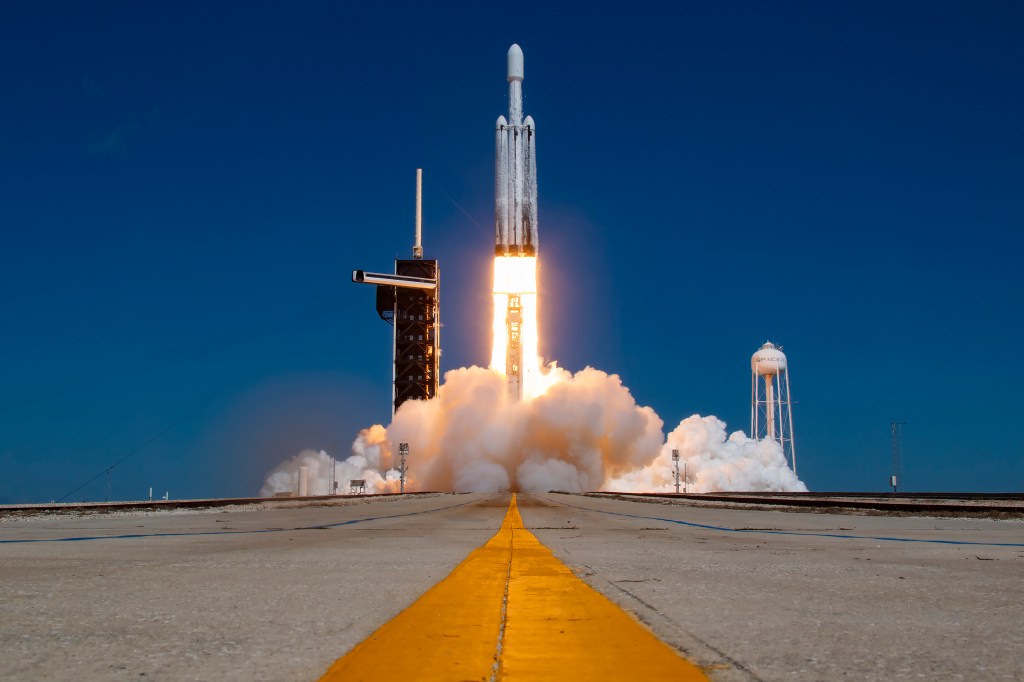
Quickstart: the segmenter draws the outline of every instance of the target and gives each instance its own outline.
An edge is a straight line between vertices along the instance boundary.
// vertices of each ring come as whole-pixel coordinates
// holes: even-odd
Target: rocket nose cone
[[[514,80],[522,81],[524,78],[524,59],[522,50],[517,44],[513,44],[509,49],[507,55],[507,80],[510,82]]]

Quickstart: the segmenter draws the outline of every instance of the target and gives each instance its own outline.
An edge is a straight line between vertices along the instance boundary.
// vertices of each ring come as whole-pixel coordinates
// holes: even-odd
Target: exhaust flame
[[[511,396],[515,399],[529,400],[544,394],[553,382],[542,370],[539,352],[539,333],[537,305],[537,257],[496,256],[494,261],[493,310],[492,335],[493,339],[490,368],[506,376]]]

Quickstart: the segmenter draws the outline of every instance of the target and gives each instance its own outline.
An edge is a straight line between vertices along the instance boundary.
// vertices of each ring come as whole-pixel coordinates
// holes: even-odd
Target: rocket
[[[500,256],[535,256],[537,247],[537,193],[535,139],[535,125],[531,116],[522,117],[522,84],[524,76],[524,59],[522,49],[514,43],[507,52],[507,78],[509,89],[509,117],[499,116],[496,123],[495,148],[495,255]]]

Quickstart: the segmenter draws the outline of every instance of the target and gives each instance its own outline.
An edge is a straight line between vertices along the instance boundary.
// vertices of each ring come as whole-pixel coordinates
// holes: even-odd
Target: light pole
[[[676,494],[680,494],[680,480],[679,461],[680,457],[678,449],[672,449],[672,459],[674,463],[674,467],[675,483]]]
[[[409,453],[409,448],[408,443],[399,443],[400,467],[399,466],[400,477],[400,493],[404,493],[406,479],[407,467],[406,458]]]
[[[330,472],[330,482],[328,495],[337,495],[338,485],[336,478],[336,459],[334,455],[331,455]]]
[[[903,484],[902,477],[902,427],[906,422],[891,421],[890,425],[891,429],[892,451],[892,473],[890,479],[890,484],[893,489],[893,493],[898,493]]]

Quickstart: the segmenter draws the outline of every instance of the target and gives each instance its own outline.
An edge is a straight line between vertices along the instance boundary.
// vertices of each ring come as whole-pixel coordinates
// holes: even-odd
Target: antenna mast
[[[893,489],[893,493],[898,493],[902,487],[903,483],[902,478],[902,426],[907,422],[900,422],[892,421],[890,424],[891,429],[892,449],[892,472],[890,483]]]
[[[416,169],[416,204],[415,227],[415,241],[413,251],[413,259],[422,259],[423,252],[422,243],[422,169]]]

